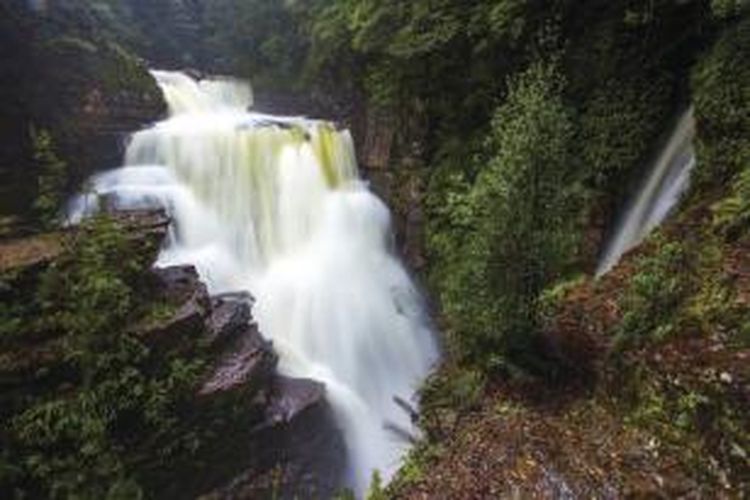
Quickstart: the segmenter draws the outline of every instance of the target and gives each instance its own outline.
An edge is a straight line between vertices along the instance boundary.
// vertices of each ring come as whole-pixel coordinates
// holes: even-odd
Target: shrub
[[[686,251],[678,242],[666,241],[662,238],[655,238],[652,242],[656,249],[653,253],[643,257],[636,263],[637,272],[631,279],[619,301],[621,309],[625,312],[621,323],[616,331],[616,341],[620,347],[630,346],[649,340],[662,340],[673,333],[674,325],[672,321],[678,308],[690,292],[691,260]]]

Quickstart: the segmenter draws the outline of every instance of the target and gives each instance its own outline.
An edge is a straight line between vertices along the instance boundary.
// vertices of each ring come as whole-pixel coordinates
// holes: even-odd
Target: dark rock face
[[[100,41],[93,42],[69,37],[62,37],[45,43],[35,54],[43,65],[33,79],[40,83],[32,87],[33,114],[39,124],[51,131],[61,155],[68,163],[71,183],[74,187],[95,171],[116,166],[121,162],[126,137],[130,133],[156,121],[166,113],[166,106],[160,90],[144,63],[114,44]]]
[[[306,410],[320,403],[325,398],[325,386],[320,383],[303,379],[294,379],[277,375],[273,381],[271,402],[266,410],[266,423],[271,425],[280,424],[288,424],[296,418]]]
[[[252,299],[249,294],[235,294],[230,296],[225,295],[212,298],[212,313],[209,319],[209,341],[212,348],[220,347],[233,339],[244,330],[251,321],[251,310],[250,306]]]
[[[46,2],[47,8],[39,10],[29,9],[31,3],[13,0],[0,5],[0,95],[0,176],[2,180],[0,209],[9,214],[26,215],[36,194],[37,166],[34,159],[30,130],[48,130],[52,137],[55,154],[67,163],[65,176],[69,193],[78,189],[81,182],[96,171],[120,164],[126,135],[162,117],[167,110],[162,94],[144,63],[121,47],[98,34],[89,15],[87,2]]]
[[[235,330],[235,337],[219,358],[210,376],[198,393],[199,399],[209,399],[223,396],[237,392],[242,393],[248,391],[262,390],[268,394],[273,390],[270,386],[271,379],[275,372],[278,357],[272,349],[271,344],[262,338],[256,326],[246,323],[244,327]]]
[[[197,331],[208,348],[215,352],[205,380],[197,390],[191,425],[213,436],[200,453],[200,463],[175,464],[174,471],[159,488],[160,494],[170,497],[192,497],[211,492],[207,498],[258,498],[277,493],[283,498],[329,498],[343,484],[346,467],[346,452],[343,438],[327,402],[324,385],[310,380],[288,378],[277,373],[278,356],[253,321],[251,311],[252,298],[246,293],[228,294],[210,298],[195,269],[189,265],[154,270],[156,295],[173,306],[174,312],[149,326],[140,334],[151,347],[165,351],[195,344]]]
[[[255,465],[238,474],[235,478],[202,497],[204,500],[269,498],[273,497],[286,499],[303,498],[331,498],[344,485],[346,466],[346,450],[342,434],[336,425],[332,411],[325,399],[324,385],[311,381],[277,376],[272,383],[273,390],[270,402],[266,410],[264,423],[252,432],[245,444],[247,453],[253,453],[252,461]]]
[[[196,494],[214,490],[206,498],[260,498],[279,493],[284,498],[331,497],[343,483],[346,461],[344,442],[325,397],[325,387],[318,382],[281,376],[276,371],[278,358],[270,342],[263,339],[257,327],[251,320],[249,301],[243,296],[224,297],[213,299],[213,311],[209,318],[209,335],[213,346],[221,351],[206,381],[197,393],[197,401],[201,412],[208,417],[234,415],[233,422],[206,454],[223,467],[201,472],[202,476],[188,491]],[[173,492],[183,494],[184,490]]]
[[[194,344],[206,329],[206,322],[211,313],[210,299],[205,285],[200,281],[196,270],[191,266],[182,266],[154,270],[155,300],[164,303],[169,313],[150,318],[144,323],[136,325],[133,329],[135,334],[150,348],[165,351],[190,347]]]
[[[27,126],[30,120],[28,102],[24,92],[20,88],[32,68],[32,48],[29,40],[33,35],[32,25],[21,15],[20,9],[13,6],[13,2],[1,2],[0,7],[0,139],[0,205],[0,213],[16,213],[20,204],[24,201],[23,193],[19,193],[19,186],[25,186],[30,180],[29,173],[20,167],[20,159],[28,158],[29,144],[29,136]]]
[[[187,303],[196,302],[196,305],[206,317],[210,309],[210,301],[206,287],[200,280],[197,270],[192,266],[186,265],[184,266],[176,266],[164,268],[156,268],[153,272],[156,282],[155,284],[160,295],[171,303],[180,305],[183,309]]]

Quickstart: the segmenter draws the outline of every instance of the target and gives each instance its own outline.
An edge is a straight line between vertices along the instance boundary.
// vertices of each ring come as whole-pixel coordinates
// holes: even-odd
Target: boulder
[[[211,303],[206,286],[200,281],[197,271],[193,266],[177,266],[166,268],[153,269],[155,302],[163,303],[169,314],[153,314],[133,327],[132,331],[150,348],[162,351],[196,347],[196,342],[205,331],[211,314]]]
[[[280,424],[290,424],[304,412],[316,405],[323,404],[325,400],[325,386],[321,383],[306,379],[296,379],[277,375],[273,380],[271,387],[271,399],[266,411],[266,426],[274,426]]]
[[[252,297],[248,294],[232,294],[212,297],[212,312],[208,322],[207,338],[211,347],[217,349],[236,338],[245,329],[252,319],[251,312]]]
[[[264,498],[332,498],[345,484],[347,457],[344,437],[336,422],[332,410],[325,397],[325,386],[312,380],[290,378],[276,375],[271,383],[272,393],[265,412],[265,422],[252,431],[246,443],[244,471],[200,498],[206,500]]]
[[[211,401],[219,399],[229,399],[236,400],[244,397],[251,398],[259,391],[267,391],[278,361],[278,357],[273,350],[270,343],[262,338],[258,330],[257,326],[248,322],[219,358],[211,374],[198,392],[198,400]]]
[[[61,255],[65,247],[65,234],[61,232],[53,232],[15,239],[0,241],[0,273],[11,273],[16,274],[30,272],[34,274],[44,269],[55,259]]]
[[[201,280],[195,267],[190,265],[182,265],[154,269],[153,273],[155,280],[155,292],[158,298],[162,299],[171,304],[176,305],[183,305],[191,301],[195,301],[200,308],[205,312],[207,317],[211,307],[211,303],[206,286]]]

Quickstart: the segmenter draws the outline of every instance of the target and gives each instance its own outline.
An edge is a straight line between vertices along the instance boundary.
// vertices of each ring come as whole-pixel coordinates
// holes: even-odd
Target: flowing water
[[[361,493],[376,468],[388,480],[409,444],[389,428],[414,433],[410,418],[394,401],[394,396],[409,400],[439,354],[418,293],[403,266],[393,254],[389,211],[358,176],[351,136],[326,122],[249,113],[252,95],[249,85],[230,79],[195,80],[179,72],[154,72],[169,105],[170,118],[134,135],[126,151],[125,167],[93,178],[92,189],[123,209],[163,205],[175,220],[158,265],[194,264],[213,293],[246,290],[255,296],[254,315],[264,335],[272,340],[281,357],[280,370],[288,375],[322,380],[347,441],[353,489]],[[79,197],[72,206],[73,218],[82,216],[93,207],[92,194]]]
[[[649,233],[663,221],[678,202],[688,187],[691,172],[695,164],[695,155],[693,143],[695,125],[691,108],[679,118],[674,130],[652,166],[647,172],[647,177],[627,207],[605,249],[597,270],[597,276],[602,276],[613,268],[624,254],[642,242]]]

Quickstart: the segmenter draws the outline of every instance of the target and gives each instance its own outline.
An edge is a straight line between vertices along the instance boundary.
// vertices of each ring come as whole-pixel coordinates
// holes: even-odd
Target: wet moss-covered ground
[[[497,381],[484,385],[475,380],[473,389],[459,389],[460,398],[435,397],[463,384],[461,370],[446,368],[437,377],[437,388],[427,389],[424,421],[429,439],[412,455],[391,490],[396,498],[519,498],[649,497],[740,498],[750,493],[750,363],[750,350],[745,335],[750,287],[750,247],[746,241],[727,242],[696,229],[707,225],[695,223],[709,212],[696,208],[664,229],[602,280],[578,279],[551,293],[545,337],[568,366],[568,379]],[[653,310],[652,292],[663,301]],[[650,279],[659,285],[649,289]]]
[[[518,388],[497,387],[484,400],[481,408],[464,419],[456,431],[438,447],[423,448],[421,457],[408,467],[402,479],[406,485],[396,491],[397,498],[581,498],[658,495],[673,496],[699,491],[699,487],[676,457],[664,454],[657,438],[652,434],[630,425],[595,399],[562,394],[549,389],[535,388],[538,401],[531,401],[520,395]]]

